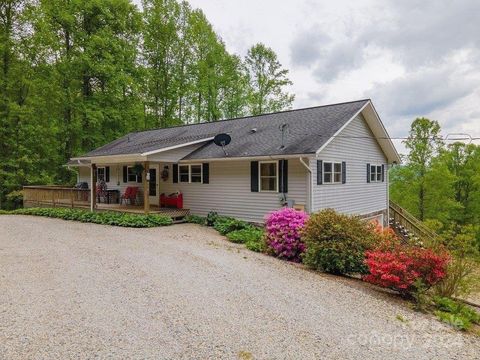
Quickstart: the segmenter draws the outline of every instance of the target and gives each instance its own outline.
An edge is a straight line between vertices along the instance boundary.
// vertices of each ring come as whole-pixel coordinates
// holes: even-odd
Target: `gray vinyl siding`
[[[279,199],[281,193],[263,192],[251,192],[250,175],[250,161],[232,160],[234,161],[224,161],[210,162],[209,168],[210,172],[209,184],[187,183],[173,183],[171,173],[167,181],[160,181],[160,193],[169,194],[178,191],[183,192],[184,202],[184,207],[190,209],[192,214],[205,215],[210,211],[215,211],[222,215],[232,216],[243,220],[255,222],[262,222],[266,214],[281,207]],[[298,159],[289,159],[288,170],[288,191],[287,198],[294,200],[296,204],[307,205],[307,181],[306,170]],[[161,168],[166,165],[172,170],[172,164],[159,163]]]
[[[134,163],[127,164],[116,164],[98,165],[98,167],[110,166],[110,181],[106,183],[108,189],[119,190],[122,195],[128,186],[135,186],[139,188],[137,199],[139,204],[143,203],[143,184],[140,182],[132,182],[132,181],[124,183],[123,180],[123,166],[134,166]],[[90,168],[86,167],[79,167],[79,182],[87,182],[90,189],[91,187]]]
[[[262,222],[266,214],[281,207],[279,199],[281,193],[275,192],[251,192],[250,185],[250,161],[234,160],[230,161],[209,162],[209,184],[191,183],[173,183],[172,176],[173,163],[167,162],[149,163],[153,165],[159,165],[158,181],[159,181],[158,194],[164,193],[169,194],[179,191],[183,193],[184,203],[184,208],[190,209],[192,214],[205,215],[210,211],[216,211],[222,215],[231,216],[244,220],[254,222]],[[294,200],[296,204],[307,206],[307,192],[308,182],[307,171],[298,159],[288,159],[288,189],[287,198]],[[109,189],[118,189],[123,193],[127,186],[138,186],[141,194],[142,190],[142,184],[133,182],[123,183],[122,164],[118,165],[110,165],[110,181],[107,185]],[[79,168],[79,180],[88,182],[90,187],[90,168]],[[160,174],[164,167],[168,165],[169,173],[168,179],[164,181],[160,178]],[[143,202],[143,197],[139,195],[139,202]],[[117,167],[119,171],[117,177]]]
[[[340,212],[351,214],[366,214],[387,208],[387,193],[388,183],[386,158],[377,141],[373,139],[373,135],[362,115],[358,115],[340,134],[340,137],[334,138],[330,144],[318,154],[317,158],[310,158],[310,166],[312,170],[312,200],[313,210],[316,211],[327,208],[332,208]],[[317,185],[317,160],[341,162],[346,161],[346,184],[329,184]],[[385,181],[377,183],[367,183],[367,163],[379,165],[385,164]]]

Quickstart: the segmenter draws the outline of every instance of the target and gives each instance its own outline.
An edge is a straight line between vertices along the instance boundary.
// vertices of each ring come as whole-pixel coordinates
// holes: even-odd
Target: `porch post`
[[[142,176],[143,183],[144,203],[144,213],[148,215],[150,207],[149,200],[149,181],[147,181],[147,175],[149,172],[149,162],[145,161],[143,165],[144,168]]]
[[[95,164],[91,164],[91,181],[90,198],[91,196],[90,203],[90,211],[94,211],[96,207],[96,189],[97,175],[96,166]]]

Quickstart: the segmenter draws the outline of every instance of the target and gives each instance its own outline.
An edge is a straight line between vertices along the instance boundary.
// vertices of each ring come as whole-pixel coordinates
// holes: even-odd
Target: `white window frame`
[[[279,166],[278,161],[259,161],[258,168],[258,172],[259,192],[266,192],[275,193],[279,191]],[[270,163],[274,163],[276,167],[276,176],[275,174],[276,182],[276,189],[274,190],[262,190],[262,184],[261,179],[262,181],[261,169],[261,165],[264,164],[272,164]]]
[[[130,176],[129,171],[130,169],[134,169],[134,166],[127,166],[127,183],[129,182],[133,182],[137,183],[138,181],[138,175],[134,173],[130,175],[135,176],[135,180],[130,180]]]
[[[332,184],[330,185],[342,184],[343,163],[338,161],[323,161],[322,164],[322,184]],[[339,164],[340,166],[340,177],[339,181],[335,181],[335,174],[339,172],[335,172],[335,164]],[[331,164],[331,172],[326,172],[325,169],[325,165],[327,164]],[[331,174],[331,181],[326,181],[325,177],[326,173]]]
[[[102,180],[100,180],[99,171],[101,169],[103,169],[103,181],[107,182],[106,181],[106,167],[104,166],[100,167],[97,167],[97,180],[98,182]]]
[[[196,163],[198,164],[179,164],[178,167],[178,182],[181,183],[188,183],[199,184],[203,184],[203,164],[199,163],[201,164]],[[200,166],[201,171],[200,174],[201,181],[199,182],[192,182],[192,166]],[[186,181],[181,181],[180,171],[181,167],[188,167],[188,182]]]
[[[370,181],[371,183],[375,183],[382,182],[382,165],[374,164],[370,164]],[[372,179],[372,175],[375,174],[373,181]],[[372,171],[372,169],[375,169],[375,171]],[[378,171],[379,169],[379,173]]]

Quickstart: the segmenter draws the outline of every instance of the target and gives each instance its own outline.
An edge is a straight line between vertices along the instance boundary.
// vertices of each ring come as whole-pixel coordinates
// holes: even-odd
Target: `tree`
[[[154,114],[156,127],[163,127],[172,125],[176,116],[176,110],[179,105],[177,101],[180,83],[180,74],[178,67],[181,63],[181,53],[180,45],[182,41],[179,30],[181,19],[180,15],[181,7],[175,0],[143,0],[143,47],[142,56],[146,70],[146,81],[148,89],[148,99],[147,105],[150,111]]]
[[[263,44],[259,43],[250,48],[245,59],[245,63],[250,81],[250,85],[248,101],[249,110],[252,115],[278,111],[291,108],[294,100],[294,95],[288,93],[284,88],[292,83],[288,78],[288,70],[283,68],[279,61],[274,51]]]
[[[408,139],[404,142],[406,147],[409,151],[408,160],[409,165],[414,169],[416,180],[418,183],[418,215],[421,221],[425,219],[425,198],[427,190],[425,182],[428,168],[431,163],[432,159],[439,151],[443,147],[443,142],[440,137],[440,127],[437,121],[433,121],[426,118],[416,118],[412,124]]]
[[[63,166],[72,157],[82,154],[132,131],[242,116],[249,113],[252,98],[261,102],[256,111],[272,111],[290,106],[293,97],[283,92],[283,86],[290,84],[273,51],[265,47],[250,54],[257,54],[254,65],[263,66],[263,73],[250,73],[247,66],[238,56],[230,53],[201,10],[193,10],[186,1],[168,0],[142,0],[143,9],[141,13],[131,0],[2,0],[0,4],[0,207],[6,206],[6,195],[20,189],[22,185],[54,183],[70,184],[76,180],[75,173]],[[258,97],[252,89],[258,89]]]

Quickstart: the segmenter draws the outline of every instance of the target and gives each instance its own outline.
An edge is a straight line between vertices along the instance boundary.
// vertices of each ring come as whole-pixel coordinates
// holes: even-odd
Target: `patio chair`
[[[130,201],[130,204],[136,204],[136,199],[138,192],[138,187],[127,187],[124,193],[124,194],[121,195],[120,199],[120,203],[121,205],[124,200],[125,202],[125,204],[127,204],[127,200]]]

